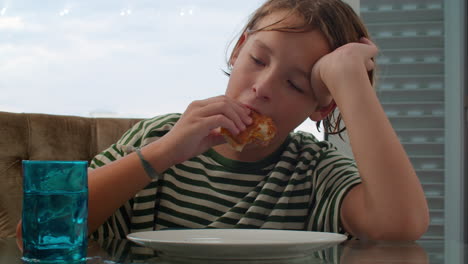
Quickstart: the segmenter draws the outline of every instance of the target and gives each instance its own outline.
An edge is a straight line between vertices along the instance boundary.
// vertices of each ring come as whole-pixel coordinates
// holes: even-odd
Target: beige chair
[[[17,223],[21,217],[22,203],[22,177],[21,160],[85,160],[89,161],[98,153],[117,141],[122,135],[126,131],[141,119],[103,118],[92,118],[56,115],[0,112],[0,237],[14,237]]]

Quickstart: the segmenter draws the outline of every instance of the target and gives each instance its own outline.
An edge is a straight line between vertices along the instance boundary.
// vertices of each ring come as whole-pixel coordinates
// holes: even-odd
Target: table
[[[289,259],[273,261],[270,260],[266,261],[259,260],[255,261],[229,261],[173,259],[166,258],[146,248],[140,247],[128,240],[105,240],[103,241],[89,241],[87,264],[91,264],[104,263],[109,264],[142,263],[148,264],[152,263],[165,264],[191,264],[204,263],[208,264],[223,263],[253,263],[258,264],[263,263],[276,264],[274,263],[295,264],[327,264],[331,263],[336,264],[352,264],[356,263],[363,264],[407,263],[416,264],[444,264],[444,243],[441,241],[419,241],[415,243],[405,242],[377,242],[347,241],[339,245],[320,251],[315,252],[309,256],[295,259]],[[13,264],[22,263],[21,258],[22,254],[16,245],[16,240],[13,238],[0,238],[0,264],[6,263]]]

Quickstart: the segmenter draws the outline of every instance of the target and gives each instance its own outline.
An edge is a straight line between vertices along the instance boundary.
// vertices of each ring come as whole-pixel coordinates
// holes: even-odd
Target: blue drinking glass
[[[88,204],[87,161],[34,161],[26,160],[22,162],[23,170],[23,191],[24,195],[22,217],[23,251],[23,260],[28,263],[85,263],[87,251],[87,228]]]

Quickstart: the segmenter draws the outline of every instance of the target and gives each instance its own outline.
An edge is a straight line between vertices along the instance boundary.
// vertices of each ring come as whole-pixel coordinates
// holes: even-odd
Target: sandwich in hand
[[[245,146],[252,143],[263,146],[267,146],[274,137],[276,132],[276,128],[271,118],[263,115],[253,110],[252,109],[250,117],[252,118],[252,123],[247,126],[245,130],[234,136],[225,128],[221,128],[221,133],[232,148],[237,151],[242,151]]]

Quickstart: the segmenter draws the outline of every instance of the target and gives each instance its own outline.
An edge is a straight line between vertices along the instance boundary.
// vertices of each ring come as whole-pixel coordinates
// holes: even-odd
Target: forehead
[[[292,28],[302,28],[307,27],[303,18],[299,15],[292,11],[280,10],[271,13],[267,15],[261,19],[254,25],[254,29],[273,30],[277,29]]]
[[[281,29],[302,26],[304,25],[302,18],[298,16],[292,15],[288,12],[275,12],[261,19],[255,29],[261,29],[255,32],[252,36],[248,38],[253,46],[268,49],[274,52],[286,54],[282,59],[289,60],[293,60],[296,62],[302,62],[313,65],[320,58],[331,51],[329,44],[324,34],[317,29],[312,29],[305,31],[296,31],[292,32],[287,30],[285,32],[277,29]]]

